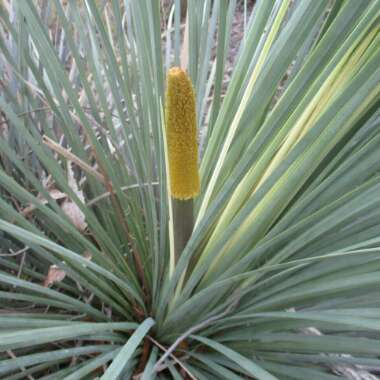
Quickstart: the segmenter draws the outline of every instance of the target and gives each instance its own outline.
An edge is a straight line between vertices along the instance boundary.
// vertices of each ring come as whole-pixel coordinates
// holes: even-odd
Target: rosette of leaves
[[[228,55],[237,1],[188,0],[186,19],[181,19],[181,1],[173,0],[164,29],[158,0],[90,1],[4,1],[0,3],[1,126],[0,215],[1,241],[11,242],[0,249],[0,378],[5,379],[241,379],[337,379],[352,371],[369,373],[380,366],[379,310],[380,266],[380,126],[380,0],[258,0],[252,10],[243,7],[244,35],[232,66]],[[175,226],[172,217],[165,132],[165,74],[174,65],[188,71],[195,91],[200,150],[200,193],[194,200],[194,229],[180,256],[174,257]],[[60,274],[46,284],[48,272]]]

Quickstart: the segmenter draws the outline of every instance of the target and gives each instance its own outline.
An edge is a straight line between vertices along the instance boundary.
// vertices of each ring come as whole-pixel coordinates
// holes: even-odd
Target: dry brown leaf
[[[82,232],[86,229],[87,225],[85,221],[85,217],[83,213],[77,205],[73,202],[69,200],[65,200],[61,207],[62,211],[66,214],[75,227]]]
[[[56,189],[52,189],[49,193],[50,197],[56,201],[66,199],[67,197],[68,196],[64,193]],[[32,212],[36,209],[36,206],[35,206],[31,204],[22,210],[22,215],[25,216],[26,216]],[[40,194],[38,194],[37,198],[43,203],[41,204],[46,204],[49,202]]]
[[[64,212],[73,224],[79,231],[83,232],[87,228],[87,224],[85,221],[85,215],[77,205],[77,204],[68,198],[67,194],[64,193],[55,188],[50,188],[49,193],[50,197],[57,201],[61,201],[60,203],[62,211]],[[74,174],[72,168],[72,162],[68,160],[68,171],[67,175],[68,179],[68,183],[71,188],[80,200],[84,203],[84,197],[83,193],[80,189],[75,179]],[[31,204],[22,210],[23,216],[27,216],[37,208]],[[41,195],[43,194],[38,194],[37,198],[44,204],[49,202]],[[47,181],[46,186],[54,186],[51,183],[48,185],[49,181]]]
[[[86,229],[87,225],[85,221],[85,215],[77,205],[77,204],[67,198],[63,203],[61,207],[63,211],[69,218],[72,222],[76,228],[82,232]],[[68,161],[68,174],[67,172],[68,179],[68,183],[73,191],[82,202],[84,202],[84,197],[83,193],[80,189],[75,179],[74,174],[72,169],[72,165],[71,161]]]
[[[48,273],[44,281],[43,285],[44,287],[48,287],[53,284],[61,281],[65,278],[66,274],[66,272],[58,267],[57,265],[50,265]]]
[[[88,251],[85,251],[84,254],[84,258],[89,261],[93,260],[92,259],[92,253]]]

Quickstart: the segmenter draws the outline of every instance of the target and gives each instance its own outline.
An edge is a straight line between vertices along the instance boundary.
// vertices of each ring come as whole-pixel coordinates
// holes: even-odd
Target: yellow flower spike
[[[171,195],[174,199],[185,200],[191,199],[198,195],[200,190],[200,181],[198,167],[198,151],[196,121],[196,110],[195,97],[192,85],[190,79],[184,70],[178,67],[173,67],[168,71],[167,78],[167,87],[165,112],[166,120],[166,130],[168,151]]]

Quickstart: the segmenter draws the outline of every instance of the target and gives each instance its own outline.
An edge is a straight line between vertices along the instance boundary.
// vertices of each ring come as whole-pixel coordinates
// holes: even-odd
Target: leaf
[[[53,265],[49,267],[49,270],[43,284],[44,287],[49,287],[49,286],[61,281],[66,277],[66,272],[58,267],[57,265]]]
[[[70,375],[64,377],[65,380],[79,380],[83,378],[83,377],[109,362],[119,354],[121,348],[116,349],[108,353],[104,353],[93,359],[88,360],[77,369],[73,371],[71,371]]]
[[[49,192],[49,196],[53,199],[57,201],[62,201],[67,199],[67,195],[64,193],[56,189],[51,189]],[[33,205],[30,205],[22,210],[22,215],[27,216],[37,208]],[[41,200],[42,204],[47,204],[48,202],[40,193],[37,198]]]
[[[27,367],[51,361],[59,360],[63,358],[70,358],[83,355],[88,355],[105,352],[114,351],[114,346],[110,345],[92,345],[81,347],[74,348],[70,349],[62,349],[33,354],[26,355],[11,359],[2,361],[0,369],[0,375],[3,375],[7,373],[20,368],[21,367]]]
[[[204,337],[198,336],[191,336],[196,340],[207,345],[228,358],[237,364],[243,369],[259,380],[278,380],[277,378],[256,364],[256,363],[225,346],[213,340]]]
[[[88,227],[85,221],[85,215],[77,205],[77,204],[66,198],[61,207],[64,212],[69,218],[77,229],[82,232]],[[67,168],[68,184],[77,196],[80,201],[84,202],[84,198],[83,191],[80,190],[74,176],[74,173],[72,167],[72,162],[68,160],[67,164]]]
[[[86,229],[87,225],[85,221],[85,216],[84,214],[74,202],[67,200],[65,200],[62,205],[61,207],[63,211],[68,217],[76,228],[80,231],[82,232]]]
[[[139,325],[139,326],[134,333],[133,333],[119,353],[115,358],[110,366],[101,378],[103,380],[114,380],[118,379],[121,374],[128,364],[138,346],[144,338],[148,332],[155,323],[153,319],[149,318]]]
[[[68,325],[57,327],[51,327],[27,330],[22,330],[14,332],[4,333],[0,333],[0,350],[11,350],[22,347],[28,347],[41,344],[82,337],[83,338],[89,337],[98,333],[116,330],[123,331],[134,330],[138,325],[134,323],[123,322],[117,323],[82,323],[74,322]]]

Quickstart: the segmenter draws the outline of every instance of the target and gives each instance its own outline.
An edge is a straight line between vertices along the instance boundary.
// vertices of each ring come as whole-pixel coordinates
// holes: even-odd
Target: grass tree
[[[183,1],[174,0],[166,18],[161,17],[159,1],[137,0],[83,1],[35,0],[27,1],[5,0],[0,2],[0,346],[0,378],[5,379],[263,379],[336,379],[380,367],[380,259],[380,0],[258,0],[250,13],[245,6],[245,31],[229,78],[225,76],[232,24],[236,8],[248,3],[223,0],[188,0],[186,19],[181,18]]]

